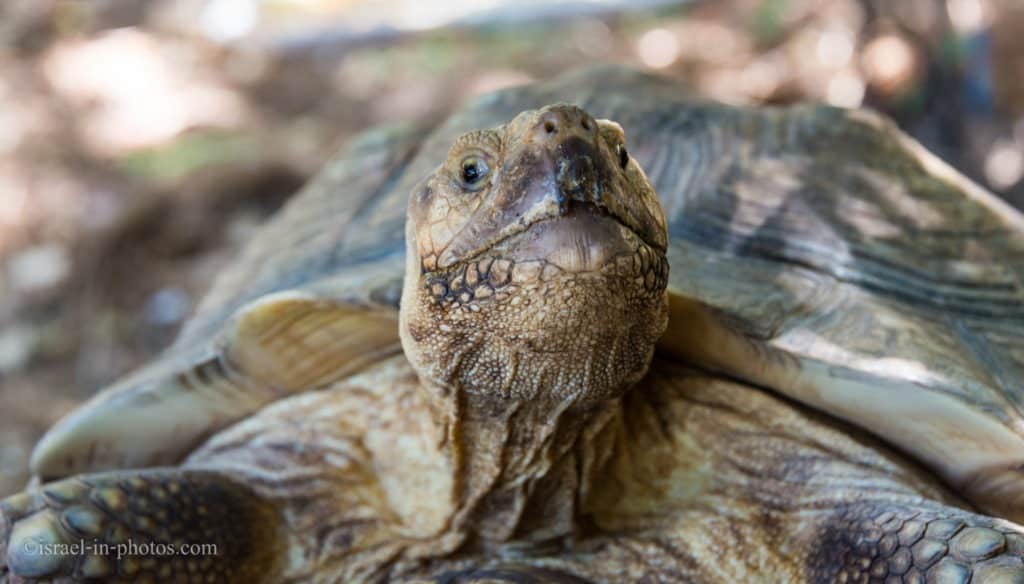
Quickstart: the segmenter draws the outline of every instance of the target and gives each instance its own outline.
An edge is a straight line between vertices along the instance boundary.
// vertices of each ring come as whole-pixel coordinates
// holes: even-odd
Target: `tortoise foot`
[[[269,507],[243,487],[216,473],[173,470],[102,473],[71,478],[11,497],[0,503],[0,581],[29,582],[40,580],[66,582],[123,581],[129,582],[168,581],[182,576],[212,582],[255,581],[272,573],[274,565],[273,541],[277,520]]]
[[[959,583],[975,582],[996,583],[1024,583],[1024,530],[1011,522],[974,514],[954,508],[937,506],[917,508],[878,504],[857,504],[840,511],[825,523],[818,548],[810,556],[812,582],[866,582],[905,583],[928,582]]]

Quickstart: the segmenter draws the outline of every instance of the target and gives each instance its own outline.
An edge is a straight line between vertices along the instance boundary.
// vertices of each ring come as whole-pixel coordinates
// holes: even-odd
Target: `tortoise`
[[[172,347],[157,361],[109,388],[56,425],[39,443],[30,462],[39,483],[1,503],[0,549],[6,581],[359,582],[738,582],[1024,582],[1024,457],[1024,217],[934,157],[877,113],[810,105],[751,109],[701,101],[674,81],[622,67],[602,66],[478,98],[437,126],[408,123],[372,130],[356,140],[273,219],[215,285]]]

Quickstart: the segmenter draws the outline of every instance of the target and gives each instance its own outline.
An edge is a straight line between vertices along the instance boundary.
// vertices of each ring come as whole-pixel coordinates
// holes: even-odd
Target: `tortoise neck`
[[[452,528],[467,531],[472,543],[486,546],[511,544],[529,546],[571,537],[578,529],[578,505],[589,475],[595,465],[593,450],[583,447],[605,428],[620,404],[618,399],[584,407],[503,399],[462,393],[452,396],[445,426],[447,449],[454,462],[456,507]]]

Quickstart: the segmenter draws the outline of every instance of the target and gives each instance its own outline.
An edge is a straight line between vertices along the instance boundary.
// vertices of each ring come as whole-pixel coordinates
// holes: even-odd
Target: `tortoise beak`
[[[603,162],[598,149],[598,123],[590,114],[578,107],[560,104],[544,108],[537,117],[531,132],[533,145],[547,151],[547,157],[552,161],[558,193],[559,212],[563,215],[568,212],[573,201],[599,205],[600,182],[607,174],[606,169],[600,168]]]

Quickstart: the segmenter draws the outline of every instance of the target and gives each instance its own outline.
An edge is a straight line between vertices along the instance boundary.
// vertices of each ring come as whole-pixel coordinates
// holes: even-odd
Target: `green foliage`
[[[753,35],[759,45],[771,45],[779,40],[784,31],[783,22],[788,0],[763,0],[752,16],[751,26]]]
[[[165,180],[182,176],[206,165],[254,156],[259,151],[251,136],[243,134],[218,131],[189,132],[174,141],[160,146],[134,152],[119,161],[119,165],[128,173],[150,180]]]

